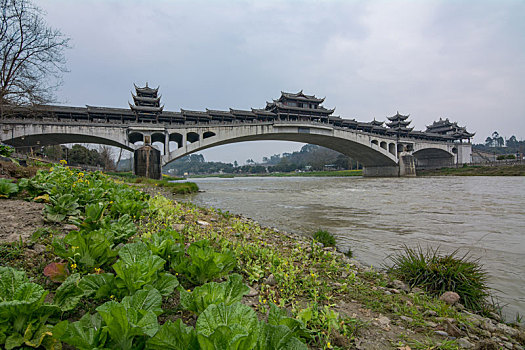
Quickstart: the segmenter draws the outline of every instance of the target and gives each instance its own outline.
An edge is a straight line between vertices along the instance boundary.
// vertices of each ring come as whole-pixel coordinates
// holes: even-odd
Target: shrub
[[[513,160],[516,159],[516,156],[513,154],[510,154],[506,155],[505,159],[509,159]]]
[[[388,269],[394,276],[405,281],[411,286],[417,286],[436,296],[446,291],[453,291],[459,294],[463,305],[473,310],[484,310],[487,304],[485,298],[489,295],[487,284],[487,275],[477,260],[473,260],[467,255],[460,257],[457,256],[457,251],[447,255],[440,255],[439,249],[435,249],[429,248],[425,251],[419,246],[415,249],[405,246],[402,252],[390,258],[394,264]]]
[[[317,241],[321,243],[326,247],[334,247],[336,243],[336,241],[333,235],[327,231],[323,230],[318,230],[318,231],[314,233],[313,238]]]

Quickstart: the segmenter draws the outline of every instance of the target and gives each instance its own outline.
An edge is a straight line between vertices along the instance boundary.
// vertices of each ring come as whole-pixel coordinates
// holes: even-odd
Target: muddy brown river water
[[[190,201],[200,206],[215,207],[252,218],[264,225],[309,236],[319,228],[327,230],[335,236],[339,248],[344,251],[350,248],[356,258],[366,264],[381,267],[388,262],[388,256],[404,246],[438,247],[447,253],[459,249],[460,255],[468,252],[480,261],[489,274],[490,284],[502,305],[506,305],[504,312],[508,320],[514,320],[517,312],[525,316],[525,177],[461,177],[375,178],[267,177],[240,177],[227,179],[217,178],[192,179],[204,192],[189,196]]]

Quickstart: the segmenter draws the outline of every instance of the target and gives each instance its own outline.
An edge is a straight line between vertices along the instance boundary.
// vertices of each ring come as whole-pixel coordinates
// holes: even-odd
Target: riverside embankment
[[[1,245],[1,264],[26,271],[36,293],[51,292],[45,301],[39,298],[33,306],[54,314],[52,318],[35,320],[47,331],[39,339],[76,345],[78,332],[95,332],[95,336],[81,340],[96,342],[98,347],[115,348],[123,336],[128,348],[170,348],[176,339],[164,340],[174,331],[182,331],[199,344],[230,340],[225,332],[207,322],[218,307],[242,310],[250,322],[241,322],[238,316],[223,320],[223,326],[241,333],[244,338],[263,348],[280,348],[274,335],[277,330],[289,338],[298,337],[311,348],[408,349],[456,349],[460,347],[484,349],[510,348],[522,349],[524,335],[520,330],[466,311],[459,305],[451,306],[359,263],[330,248],[325,248],[303,237],[266,228],[250,220],[213,209],[199,208],[191,204],[176,203],[162,196],[149,198],[97,174],[93,175],[58,167],[48,175],[42,174],[19,194],[20,198],[48,202],[43,213],[47,221],[17,241]],[[203,281],[233,281],[233,273],[238,273],[249,288],[239,294],[249,310],[235,302],[229,307],[214,298],[204,312],[189,302],[188,293],[203,294]],[[158,295],[141,315],[149,317],[138,324],[132,320],[139,315],[127,309],[140,297]],[[18,329],[27,329],[9,318],[3,320],[10,342],[26,342]],[[217,256],[206,269],[200,268],[196,253],[202,249],[208,252],[202,257]],[[291,312],[292,319],[275,310],[268,319],[268,305],[274,303]],[[44,269],[52,262],[64,264],[65,270]],[[128,316],[114,324],[110,315],[116,317],[118,309]],[[2,199],[3,204],[19,207],[19,199]],[[85,238],[99,241],[96,246],[82,243]],[[94,329],[85,326],[88,321],[101,323]],[[116,332],[115,324],[134,331]],[[56,280],[60,273],[68,275],[66,282]],[[26,220],[11,211],[12,220]],[[129,279],[131,271],[145,273]],[[13,293],[2,297],[13,298],[19,294]],[[151,263],[154,270],[142,268]],[[77,225],[65,224],[72,219]],[[220,271],[215,275],[208,275],[211,271]],[[107,332],[105,338],[97,332]],[[104,279],[104,284],[93,283]],[[251,316],[255,311],[259,319]]]

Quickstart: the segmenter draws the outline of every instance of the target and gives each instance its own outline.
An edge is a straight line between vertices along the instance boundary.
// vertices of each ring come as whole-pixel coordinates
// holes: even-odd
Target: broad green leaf
[[[129,303],[118,303],[110,300],[96,309],[101,316],[105,323],[104,329],[107,329],[112,344],[121,349],[130,349],[133,343],[134,337],[146,335],[152,337],[158,330],[157,316],[153,311],[130,308],[126,308]]]
[[[198,339],[201,350],[218,350],[222,349],[241,350],[248,350],[253,348],[254,344],[254,335],[251,336],[245,328],[239,325],[234,324],[230,326],[221,325],[216,328],[213,333],[208,336],[198,333]]]
[[[159,291],[161,295],[166,296],[171,295],[169,294],[173,293],[174,289],[179,286],[179,282],[176,277],[168,273],[160,273],[159,272],[158,277],[154,282],[153,280],[153,287]]]
[[[7,337],[4,345],[6,350],[9,350],[20,347],[24,342],[24,337],[20,334],[16,332],[13,333]]]
[[[106,297],[112,295],[112,293],[115,293],[115,276],[110,273],[103,273],[101,274],[92,274],[84,276],[79,282],[78,285],[83,292],[85,296],[89,296],[94,294],[94,297],[98,299]]]
[[[195,288],[192,292],[180,291],[180,301],[183,308],[200,314],[203,311],[210,305],[213,304],[223,303],[230,306],[233,302],[241,301],[243,296],[249,292],[249,288],[242,281],[242,276],[238,274],[233,274],[228,277],[228,281],[221,283],[211,282]]]
[[[186,326],[183,324],[181,319],[178,319],[174,322],[168,321],[161,326],[156,334],[146,342],[146,349],[157,350],[198,350],[199,347],[195,331],[192,327]]]
[[[99,314],[89,315],[91,314],[85,314],[79,321],[69,324],[65,333],[61,338],[62,341],[81,350],[90,350],[104,346],[108,334],[102,330],[102,320]]]
[[[268,324],[277,326],[282,325],[286,326],[294,336],[298,337],[302,337],[310,339],[311,335],[305,325],[301,320],[293,318],[288,316],[286,309],[281,309],[274,304],[275,303],[270,303],[270,308],[268,316]]]
[[[201,347],[205,348],[209,348],[210,344],[229,344],[224,348],[233,349],[244,349],[246,348],[251,349],[256,343],[259,330],[259,323],[255,311],[246,305],[237,302],[231,305],[226,305],[223,303],[217,304],[211,304],[207,309],[202,312],[197,320],[196,329]]]
[[[128,309],[132,308],[138,310],[153,311],[158,317],[163,311],[161,307],[162,303],[162,297],[159,291],[153,288],[139,290],[131,296],[124,297],[121,303]]]
[[[76,273],[68,277],[57,289],[54,296],[53,300],[53,304],[54,304],[61,308],[62,311],[69,311],[75,308],[80,300],[84,295],[84,291],[79,287],[79,283],[81,279],[80,274]]]
[[[118,288],[127,289],[129,296],[144,286],[148,284],[154,285],[158,277],[158,272],[163,269],[165,261],[150,251],[144,243],[139,242],[125,245],[119,252],[120,259],[112,266],[117,275],[116,284]],[[164,292],[170,286],[169,281],[164,281],[159,287]],[[173,285],[175,280],[171,278]]]
[[[261,330],[259,334],[256,350],[263,350],[272,349],[279,350],[307,350],[308,348],[304,343],[294,336],[292,331],[287,327],[283,325],[274,325],[265,323],[261,325]]]

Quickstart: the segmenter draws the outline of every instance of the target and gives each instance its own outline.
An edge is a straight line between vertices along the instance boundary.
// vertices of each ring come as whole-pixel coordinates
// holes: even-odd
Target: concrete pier
[[[134,153],[134,175],[154,179],[161,179],[161,155],[160,151],[149,145],[147,145],[137,149]]]

